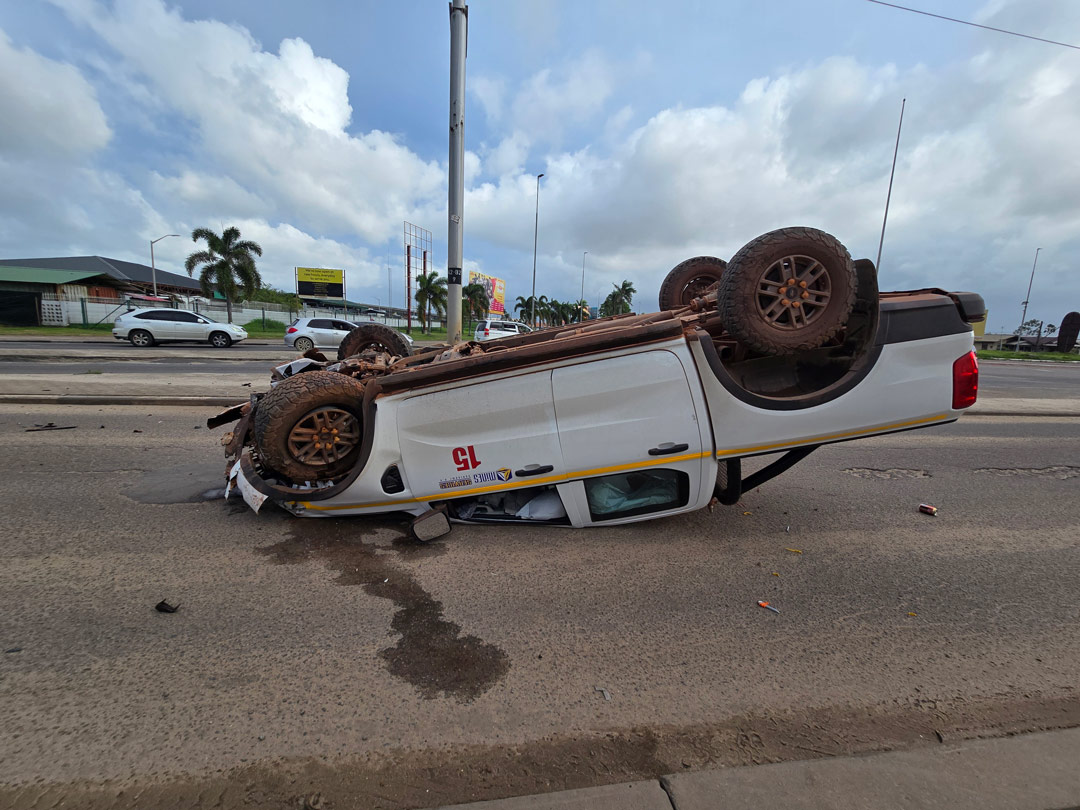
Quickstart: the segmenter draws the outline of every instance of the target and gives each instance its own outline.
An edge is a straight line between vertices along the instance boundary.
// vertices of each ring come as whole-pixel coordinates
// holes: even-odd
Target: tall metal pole
[[[578,319],[579,323],[583,321],[583,315],[581,311],[581,302],[584,301],[584,290],[585,268],[585,258],[587,255],[587,251],[583,251],[581,293],[579,299],[578,312],[579,316]]]
[[[530,308],[530,328],[534,328],[536,323],[535,314],[535,295],[536,271],[537,249],[538,223],[539,180],[545,175],[541,172],[536,179],[536,210],[534,224],[534,253],[532,279],[532,288]]]
[[[1029,281],[1029,285],[1025,299],[1022,303],[1023,305],[1023,313],[1020,328],[1017,333],[1017,351],[1020,351],[1020,338],[1023,326],[1026,322],[1026,314],[1029,302],[1032,285],[1038,258],[1041,248],[1037,248]]]
[[[463,0],[453,0],[450,6],[450,75],[448,229],[447,294],[447,339],[452,344],[459,342],[462,336],[462,297],[464,166],[464,119],[468,8]]]
[[[406,266],[407,272],[406,295],[407,321],[406,332],[411,335],[412,319],[412,295],[411,272],[411,261],[412,263],[411,249],[412,245],[406,244]]]
[[[150,241],[150,247],[152,267],[152,274],[153,294],[156,298],[158,294],[156,280],[156,268],[154,256],[154,245],[156,242],[169,237],[179,237],[179,234],[168,234]]]
[[[890,202],[899,144],[906,98],[902,99],[902,105],[891,170],[884,216],[877,257],[876,266],[880,273],[880,264],[888,212]]]

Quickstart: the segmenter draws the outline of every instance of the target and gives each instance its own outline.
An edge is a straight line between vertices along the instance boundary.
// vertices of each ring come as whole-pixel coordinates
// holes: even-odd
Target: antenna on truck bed
[[[904,110],[906,103],[906,98],[903,98],[898,129],[888,188],[885,210],[879,243],[879,248],[875,265],[879,273],[883,243],[892,189],[898,150],[903,119]]]

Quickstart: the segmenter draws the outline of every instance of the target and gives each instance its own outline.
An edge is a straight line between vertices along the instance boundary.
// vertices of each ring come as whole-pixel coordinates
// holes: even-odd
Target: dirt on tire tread
[[[690,302],[677,302],[673,299],[685,283],[682,279],[683,269],[693,264],[718,265],[717,276],[721,277],[728,264],[724,260],[711,256],[698,256],[683,261],[676,265],[667,275],[661,285],[658,296],[658,300],[660,311],[678,308]],[[719,280],[709,286],[708,291],[713,289],[720,283]]]
[[[342,360],[359,353],[364,346],[374,342],[379,344],[391,354],[395,356],[406,357],[411,355],[411,349],[405,338],[401,334],[387,326],[380,324],[363,324],[350,331],[338,348],[337,359]]]
[[[299,417],[320,405],[331,404],[349,405],[360,416],[359,404],[363,399],[364,386],[350,377],[335,372],[323,371],[312,371],[302,373],[281,382],[262,399],[255,413],[254,432],[260,458],[272,469],[295,480],[315,480],[315,470],[306,470],[288,456],[284,443],[276,440],[287,435]],[[333,477],[329,472],[321,477]]]
[[[839,240],[824,231],[807,227],[788,227],[766,233],[747,243],[730,260],[718,286],[719,292],[717,306],[727,331],[739,340],[757,351],[772,355],[782,355],[815,348],[821,345],[836,334],[843,326],[855,303],[857,287],[855,283],[849,284],[847,299],[842,307],[845,313],[844,318],[824,334],[809,335],[803,342],[793,345],[778,343],[739,328],[739,318],[735,313],[740,304],[735,288],[742,281],[741,264],[760,251],[793,240],[807,240],[818,243],[825,250],[835,250],[846,260],[854,283],[854,266],[849,252]]]

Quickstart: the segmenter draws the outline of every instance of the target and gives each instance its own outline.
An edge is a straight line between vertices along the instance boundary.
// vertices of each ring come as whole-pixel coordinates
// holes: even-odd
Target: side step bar
[[[718,502],[724,505],[732,505],[738,502],[742,494],[750,491],[786,471],[822,445],[812,445],[795,449],[787,452],[760,470],[743,479],[741,471],[741,458],[728,459],[722,462],[714,494]]]

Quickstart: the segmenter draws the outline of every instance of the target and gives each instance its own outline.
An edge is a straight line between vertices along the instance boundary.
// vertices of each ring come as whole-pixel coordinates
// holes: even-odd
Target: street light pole
[[[584,290],[585,268],[585,258],[587,255],[587,251],[583,251],[581,291],[579,299],[578,311],[579,317],[579,323],[583,321],[581,310],[581,302],[584,301]]]
[[[467,42],[468,8],[464,0],[453,0],[450,6],[450,53],[449,124],[450,128],[448,178],[448,250],[447,273],[447,339],[452,344],[460,342],[462,335],[463,208],[464,204],[464,133],[465,123],[464,116]]]
[[[1024,323],[1026,323],[1026,314],[1029,302],[1031,290],[1039,253],[1041,248],[1037,248],[1029,282],[1026,298],[1023,302],[1023,311],[1021,324],[1017,334],[1017,351],[1020,351],[1020,339]]]
[[[154,255],[154,244],[162,239],[170,237],[179,237],[179,234],[168,234],[150,241],[150,247],[152,266],[152,272],[153,294],[156,298],[158,293],[156,281],[156,269]]]
[[[538,210],[539,188],[539,180],[545,175],[541,173],[536,176],[536,210],[534,224],[534,254],[532,280],[532,291],[530,305],[530,328],[534,328],[536,323],[535,316],[535,292],[536,270],[538,227]]]

